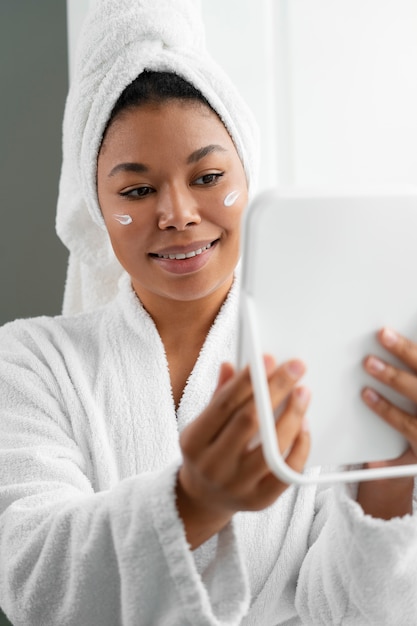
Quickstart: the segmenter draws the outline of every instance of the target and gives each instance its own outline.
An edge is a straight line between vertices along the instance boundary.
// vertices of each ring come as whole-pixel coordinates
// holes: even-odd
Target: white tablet
[[[310,388],[312,395],[307,416],[313,440],[308,466],[346,465],[397,457],[405,448],[405,440],[366,406],[359,395],[364,385],[372,385],[409,411],[415,411],[415,407],[368,376],[362,366],[364,357],[371,353],[393,360],[376,341],[376,332],[383,326],[389,326],[417,341],[417,191],[359,195],[298,193],[275,190],[262,193],[248,208],[244,223],[241,316],[240,365],[250,362],[262,382],[260,354],[271,352],[279,362],[296,357],[304,360],[308,368],[302,382]],[[261,422],[270,419],[265,413],[258,394],[257,401]],[[272,431],[264,428],[262,436],[271,438]]]

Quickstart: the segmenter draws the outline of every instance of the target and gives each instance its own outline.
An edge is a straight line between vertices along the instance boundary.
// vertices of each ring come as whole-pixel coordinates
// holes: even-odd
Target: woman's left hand
[[[402,336],[390,328],[384,328],[378,332],[378,340],[385,349],[404,363],[407,369],[398,368],[386,361],[370,355],[365,359],[364,364],[366,371],[376,379],[404,396],[415,403],[417,410],[417,344]],[[404,477],[400,478],[364,482],[359,485],[358,500],[365,512],[375,517],[386,519],[407,514],[412,512],[412,499],[414,483],[414,477]],[[369,463],[368,467],[390,466],[404,464],[417,463],[417,412],[409,413],[401,409],[370,387],[366,387],[362,392],[362,398],[371,409],[394,428],[404,435],[409,443],[409,447],[398,459],[377,463]]]

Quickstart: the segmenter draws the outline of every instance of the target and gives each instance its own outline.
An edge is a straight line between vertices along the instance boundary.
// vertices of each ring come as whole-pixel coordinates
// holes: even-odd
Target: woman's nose
[[[201,219],[198,208],[192,194],[188,189],[180,190],[171,188],[159,193],[158,206],[158,227],[163,230],[171,228],[179,231],[183,230],[192,225],[196,225],[200,223]]]

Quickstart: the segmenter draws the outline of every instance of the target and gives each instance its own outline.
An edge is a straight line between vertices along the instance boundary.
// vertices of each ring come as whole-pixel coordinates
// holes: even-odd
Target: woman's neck
[[[191,301],[174,300],[154,295],[148,299],[147,294],[137,293],[143,305],[153,319],[159,333],[164,346],[168,362],[173,396],[176,408],[178,408],[186,383],[192,371],[210,329],[226,297],[231,285],[232,280],[221,288],[199,300]]]

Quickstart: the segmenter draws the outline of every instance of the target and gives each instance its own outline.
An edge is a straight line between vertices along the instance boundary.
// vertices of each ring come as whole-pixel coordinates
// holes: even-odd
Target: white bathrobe
[[[343,489],[289,488],[274,506],[261,513],[238,513],[231,524],[194,552],[190,551],[175,505],[174,487],[181,456],[178,433],[201,412],[214,390],[220,361],[234,359],[237,297],[234,287],[213,326],[189,380],[177,412],[174,407],[165,352],[155,326],[138,301],[125,276],[117,299],[102,309],[72,317],[43,318],[13,322],[0,330],[0,604],[15,626],[184,626],[233,625],[272,626],[276,624],[410,626],[417,624],[417,521],[413,515],[387,522],[367,517]]]

